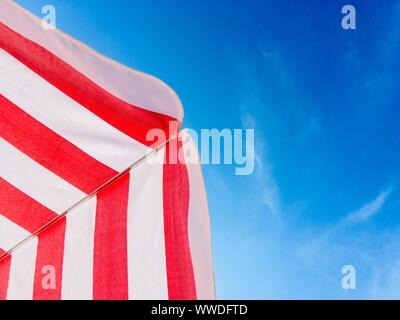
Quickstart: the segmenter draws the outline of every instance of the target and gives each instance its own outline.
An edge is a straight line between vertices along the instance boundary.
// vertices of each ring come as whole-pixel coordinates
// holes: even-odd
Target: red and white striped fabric
[[[146,140],[147,131],[154,128],[164,130],[167,139],[176,134],[168,128],[171,121],[182,122],[183,112],[179,99],[169,87],[155,78],[119,65],[59,31],[42,29],[40,20],[9,0],[0,0],[0,299],[214,299],[214,288],[207,202],[200,165],[168,164],[169,143],[159,150],[153,150],[155,142]],[[184,132],[181,136],[190,142],[183,144],[183,154],[198,157],[193,144]],[[127,171],[125,170],[150,152],[159,158],[156,164],[144,161]],[[54,276],[55,285],[48,285],[48,274]],[[166,141],[157,141],[159,146]]]

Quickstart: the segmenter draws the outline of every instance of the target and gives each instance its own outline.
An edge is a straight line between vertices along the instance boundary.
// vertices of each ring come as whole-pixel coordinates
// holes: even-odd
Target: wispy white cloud
[[[391,192],[391,188],[381,191],[377,197],[371,201],[367,202],[358,209],[345,215],[342,219],[317,233],[317,236],[310,240],[299,252],[305,257],[309,257],[312,255],[318,255],[320,251],[324,250],[337,236],[350,227],[365,222],[380,212]]]
[[[302,260],[309,270],[312,270],[331,282],[332,285],[338,285],[341,276],[337,276],[338,269],[338,265],[350,264],[354,264],[357,269],[361,269],[371,274],[371,278],[363,281],[364,297],[368,296],[372,291],[376,291],[376,287],[382,288],[382,279],[387,279],[380,274],[381,270],[377,261],[376,255],[379,251],[377,243],[385,243],[384,239],[390,238],[391,232],[384,231],[377,233],[372,233],[368,227],[359,229],[355,229],[356,226],[360,226],[381,212],[387,202],[392,191],[392,188],[388,188],[381,191],[376,197],[371,200],[367,201],[357,209],[345,215],[335,223],[327,227],[314,228],[309,238],[302,241],[297,250],[297,254]],[[386,257],[390,256],[390,251],[386,250],[379,253],[381,257]],[[385,262],[385,270],[389,269],[390,263]]]
[[[346,215],[342,222],[342,223],[346,225],[353,224],[358,224],[366,221],[379,213],[384,205],[387,199],[391,192],[391,188],[383,191],[373,200],[365,204],[360,208]]]
[[[255,146],[253,155],[248,154],[247,157],[254,157],[255,171],[254,175],[256,182],[257,189],[260,194],[260,205],[267,207],[269,212],[274,215],[280,215],[280,199],[278,187],[272,173],[272,166],[267,162],[266,148],[267,142],[256,122],[255,118],[243,108],[242,109],[241,121],[244,128],[250,129],[254,129],[256,133]]]
[[[255,139],[254,154],[247,154],[248,158],[252,157],[254,159],[255,169],[252,177],[253,179],[254,192],[250,192],[257,200],[257,206],[278,218],[281,214],[281,204],[279,188],[273,174],[273,166],[268,157],[268,140],[263,129],[264,122],[261,126],[255,113],[261,110],[265,110],[267,103],[264,96],[265,90],[264,86],[257,81],[252,71],[251,63],[241,60],[236,64],[242,85],[242,91],[240,110],[240,116],[241,124],[244,129],[254,129],[255,133]],[[275,57],[271,63],[279,69],[277,64],[278,56],[274,55]]]

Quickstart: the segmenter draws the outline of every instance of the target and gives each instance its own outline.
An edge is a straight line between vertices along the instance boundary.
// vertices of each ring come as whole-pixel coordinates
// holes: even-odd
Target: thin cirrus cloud
[[[380,213],[393,189],[389,188],[381,191],[377,197],[361,206],[360,208],[347,214],[340,220],[326,229],[314,232],[315,236],[299,246],[297,252],[300,257],[310,265],[314,265],[321,258],[321,254],[325,255],[329,252],[333,252],[332,249],[335,248],[339,250],[334,251],[341,256],[340,252],[342,247],[338,241],[339,238],[346,243],[349,236],[352,237],[353,233],[347,233],[346,230],[366,222],[373,217]],[[338,258],[338,256],[330,255],[324,257],[330,261]]]
[[[255,177],[260,195],[260,204],[267,207],[269,212],[275,216],[279,216],[281,211],[280,206],[280,199],[278,187],[272,173],[272,166],[268,162],[266,158],[266,141],[257,126],[255,118],[248,113],[242,111],[242,126],[245,128],[254,129],[258,133],[254,148],[254,154],[249,154],[246,156],[254,158],[255,168],[254,177]]]
[[[365,204],[359,209],[348,214],[342,221],[343,224],[348,225],[352,225],[362,223],[368,220],[379,213],[384,205],[391,192],[390,188],[383,191],[372,201]]]

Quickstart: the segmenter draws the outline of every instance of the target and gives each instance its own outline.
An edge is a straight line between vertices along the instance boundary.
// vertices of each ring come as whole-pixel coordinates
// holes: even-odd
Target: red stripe
[[[127,217],[129,186],[130,176],[128,172],[99,193],[97,197],[96,223],[95,228],[94,253],[94,270],[93,274],[94,280],[94,287],[93,296],[94,300],[128,300],[128,275],[127,252]]]
[[[7,218],[31,233],[33,233],[54,218],[58,215],[52,211],[22,192],[0,177],[0,213]]]
[[[0,261],[0,300],[6,300],[7,298],[7,294],[9,278],[10,273],[11,261],[11,255],[8,255]],[[4,255],[5,253],[4,251],[0,249],[0,256]]]
[[[136,106],[129,104],[114,96],[99,86],[46,49],[39,45],[25,38],[12,30],[0,22],[0,47],[6,51],[50,83],[80,104],[113,126],[134,139],[150,147],[154,143],[145,140],[149,129],[157,128],[163,130],[167,135],[168,129],[168,125],[170,121],[177,121],[174,118],[158,113],[146,110]]]
[[[6,140],[22,152],[43,166],[79,189],[88,194],[90,193],[117,174],[117,172],[101,163],[85,153],[67,140],[63,138],[36,120],[0,94],[0,136]]]
[[[61,300],[62,277],[65,233],[66,225],[66,218],[64,217],[50,227],[46,229],[38,235],[38,244],[34,284],[33,300]]]
[[[172,164],[168,161],[171,152],[178,152],[171,147],[175,144],[170,144],[166,147],[165,162],[163,172],[163,190],[165,242],[169,300],[196,300],[196,290],[194,273],[189,243],[188,226],[189,198],[189,182],[187,169],[185,164]],[[181,142],[178,142],[178,150],[182,153]]]

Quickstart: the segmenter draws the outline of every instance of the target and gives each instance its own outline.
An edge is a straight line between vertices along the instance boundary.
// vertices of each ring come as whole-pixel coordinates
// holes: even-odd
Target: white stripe
[[[74,203],[85,197],[85,194],[59,177],[37,163],[0,137],[0,176],[5,180],[35,200],[51,210],[59,214],[63,213]]]
[[[9,283],[7,295],[7,300],[32,300],[33,298],[34,276],[35,278],[36,259],[38,242],[38,238],[34,238],[13,253],[11,260],[11,264]]]
[[[93,297],[93,267],[94,245],[94,235],[96,211],[96,198],[93,198],[67,215],[66,231],[65,238],[62,288],[62,300],[91,300]]]
[[[29,236],[30,236],[30,233],[2,215],[0,211],[0,248],[5,251],[8,251],[14,247],[15,245]]]
[[[121,132],[82,106],[46,81],[6,52],[0,48],[0,93],[16,105],[49,128],[60,135],[97,160],[118,171],[124,170],[146,153],[150,149]]]
[[[215,299],[215,291],[212,256],[211,237],[210,222],[208,204],[205,186],[201,168],[200,159],[197,151],[197,147],[189,135],[185,130],[180,133],[181,140],[185,141],[183,148],[186,159],[190,189],[189,219],[188,224],[189,240],[196,285],[197,299],[202,300],[210,300]]]
[[[130,69],[103,56],[97,53],[85,45],[57,30],[44,30],[41,26],[41,21],[12,1],[4,0],[0,0],[0,21],[19,33],[36,43],[44,47],[63,60],[103,88],[112,94],[127,102],[149,110],[169,115],[180,120],[183,118],[183,111],[181,103],[179,99],[172,89],[160,80],[156,78],[138,71]]]
[[[156,299],[164,300],[168,298],[168,292],[166,266],[163,208],[163,167],[164,151],[160,151],[156,156],[159,164],[150,165],[147,161],[131,171],[128,211],[128,269],[129,299],[141,300]]]

